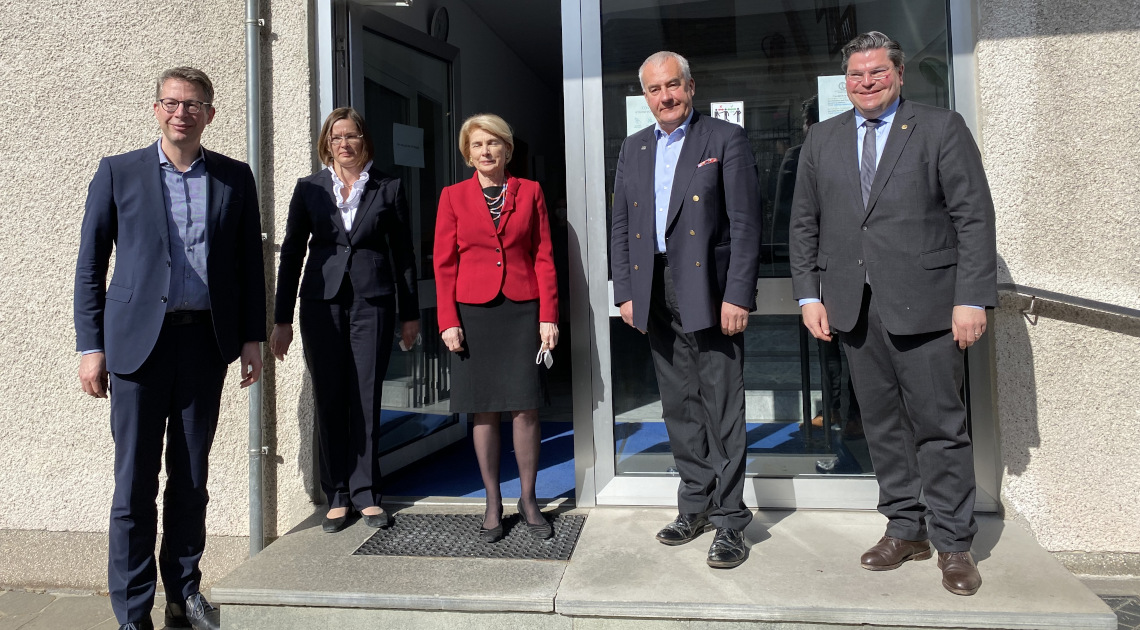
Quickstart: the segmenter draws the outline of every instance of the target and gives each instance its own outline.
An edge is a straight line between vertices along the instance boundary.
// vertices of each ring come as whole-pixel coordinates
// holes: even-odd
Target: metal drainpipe
[[[261,160],[260,155],[261,141],[260,126],[261,122],[260,99],[260,29],[265,23],[259,16],[259,0],[246,0],[246,14],[245,25],[246,47],[247,160],[253,172],[260,208],[261,194]],[[250,557],[254,556],[265,547],[263,484],[263,461],[267,448],[263,446],[262,413],[262,378],[248,389],[249,403],[248,422],[249,466]],[[264,356],[263,347],[259,344],[259,349]],[[262,226],[266,220],[262,212]],[[262,237],[263,243],[267,235],[263,232]]]

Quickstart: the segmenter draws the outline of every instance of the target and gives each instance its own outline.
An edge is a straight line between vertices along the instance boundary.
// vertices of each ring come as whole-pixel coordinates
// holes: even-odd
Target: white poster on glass
[[[847,95],[844,75],[817,76],[819,120],[823,121],[852,109],[853,107]]]
[[[738,125],[744,128],[744,106],[743,101],[733,101],[729,102],[712,102],[710,105],[710,113],[714,118],[718,118]]]
[[[393,160],[396,165],[420,168],[424,168],[424,130],[418,127],[414,127],[393,122]]]
[[[643,95],[626,96],[626,118],[627,124],[626,135],[630,135],[637,131],[656,123],[655,119],[650,108]]]

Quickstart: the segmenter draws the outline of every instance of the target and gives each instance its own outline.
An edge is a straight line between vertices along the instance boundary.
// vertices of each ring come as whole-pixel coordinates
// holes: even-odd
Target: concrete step
[[[763,511],[745,532],[752,545],[749,561],[735,570],[713,570],[703,563],[713,533],[681,547],[665,547],[654,540],[655,531],[674,516],[670,509],[608,507],[591,509],[574,554],[568,562],[466,558],[372,557],[350,555],[373,532],[359,523],[337,534],[322,534],[317,515],[213,586],[211,600],[221,605],[226,630],[342,628],[361,623],[371,627],[447,629],[516,627],[655,630],[763,628],[785,630],[869,628],[923,628],[1116,630],[1118,620],[1108,607],[1048,554],[1019,525],[982,515],[973,548],[985,583],[974,597],[960,597],[943,590],[935,560],[907,563],[895,571],[869,572],[860,568],[857,557],[881,536],[885,523],[877,513],[842,511]],[[463,506],[409,506],[412,511],[462,511]]]

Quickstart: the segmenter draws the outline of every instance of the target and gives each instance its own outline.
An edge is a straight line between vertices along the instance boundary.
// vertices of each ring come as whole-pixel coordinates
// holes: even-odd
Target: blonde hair
[[[373,142],[363,118],[354,108],[342,107],[333,110],[326,119],[322,126],[317,143],[318,156],[321,163],[327,166],[333,163],[333,156],[329,141],[333,125],[338,121],[347,119],[352,121],[358,128],[359,133],[363,135],[363,143],[360,156],[360,164],[363,165],[373,158],[374,152]]]
[[[460,129],[458,145],[465,162],[469,166],[473,166],[469,153],[469,142],[471,134],[478,130],[482,130],[499,138],[506,144],[506,153],[505,158],[508,163],[514,151],[513,132],[510,126],[504,119],[497,115],[488,113],[480,113],[467,118]]]

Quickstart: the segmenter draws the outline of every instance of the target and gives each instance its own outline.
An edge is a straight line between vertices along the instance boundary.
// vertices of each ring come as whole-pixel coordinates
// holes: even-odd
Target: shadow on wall
[[[1046,0],[1030,3],[1003,1],[988,1],[979,3],[980,39],[1006,39],[1103,33],[1140,30],[1140,10],[1134,0],[1112,0],[1098,4],[1098,10],[1089,10],[1087,6],[1072,3],[1067,0]]]

